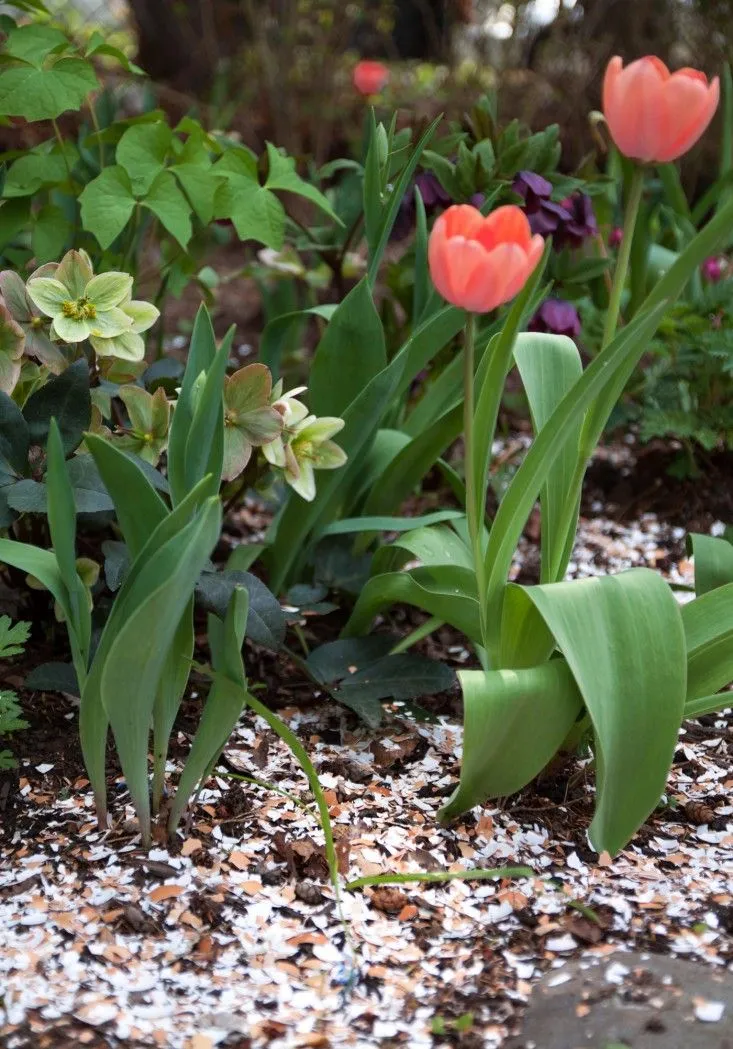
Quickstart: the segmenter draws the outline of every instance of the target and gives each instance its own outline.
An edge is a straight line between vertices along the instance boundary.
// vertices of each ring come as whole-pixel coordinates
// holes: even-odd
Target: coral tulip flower
[[[532,235],[528,220],[521,208],[511,205],[500,207],[486,217],[471,205],[456,205],[447,209],[436,221],[429,239],[429,262],[431,277],[439,293],[450,303],[473,313],[486,313],[513,298],[523,287],[542,255],[544,242],[540,235]]]
[[[353,73],[353,84],[362,95],[368,96],[375,95],[382,91],[389,79],[389,69],[382,63],[377,61],[361,60],[355,67]]]
[[[701,136],[711,121],[719,102],[719,81],[716,76],[709,84],[705,74],[691,68],[684,68],[671,74],[660,58],[649,56],[636,60],[624,68],[622,59],[616,55],[610,61],[606,70],[603,87],[603,110],[613,141],[623,154],[638,161],[663,163],[673,161],[689,150]]]

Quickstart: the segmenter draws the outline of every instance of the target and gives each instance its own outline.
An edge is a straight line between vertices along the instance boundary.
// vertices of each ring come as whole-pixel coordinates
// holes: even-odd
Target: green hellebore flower
[[[0,390],[8,395],[12,393],[20,377],[21,371],[21,360],[23,356],[25,341],[25,335],[23,329],[13,318],[8,309],[0,299]]]
[[[285,448],[286,465],[285,470],[285,480],[305,501],[312,501],[316,494],[314,469],[335,469],[343,465],[347,460],[346,453],[330,439],[344,427],[344,420],[333,417],[318,418],[311,415],[296,426],[294,435],[291,441]]]
[[[270,400],[271,406],[282,416],[282,431],[275,439],[264,445],[263,452],[265,459],[272,465],[282,469],[286,467],[285,443],[294,434],[296,426],[308,416],[308,408],[295,398],[308,388],[304,386],[294,388],[283,394],[283,381],[279,380],[273,389]]]
[[[224,392],[224,458],[222,476],[224,480],[231,480],[241,474],[249,461],[254,446],[267,445],[279,437],[283,426],[283,417],[270,403],[272,388],[272,378],[269,368],[262,364],[253,364],[244,367],[225,379]]]
[[[46,332],[48,323],[36,310],[26,290],[25,283],[18,273],[12,270],[0,271],[0,297],[15,321],[25,334],[24,354],[39,361],[54,374],[60,374],[66,367],[68,362],[59,347],[50,340]]]
[[[98,357],[111,357],[134,362],[144,360],[145,344],[140,334],[149,329],[157,320],[161,312],[152,304],[143,300],[132,300],[129,296],[120,304],[119,309],[129,318],[131,327],[118,335],[111,337],[104,337],[91,334],[90,341]]]
[[[132,278],[129,274],[113,271],[94,276],[88,256],[83,252],[72,251],[66,254],[51,276],[45,275],[52,268],[43,266],[44,275],[34,274],[26,284],[29,297],[38,309],[52,320],[51,335],[67,343],[79,343],[93,336],[109,339],[132,330],[133,318],[119,306],[129,301],[132,287]]]
[[[127,385],[119,389],[119,395],[127,410],[130,422],[130,432],[114,439],[117,446],[132,452],[155,467],[168,444],[171,414],[171,406],[162,387],[158,387],[153,394],[135,385]]]

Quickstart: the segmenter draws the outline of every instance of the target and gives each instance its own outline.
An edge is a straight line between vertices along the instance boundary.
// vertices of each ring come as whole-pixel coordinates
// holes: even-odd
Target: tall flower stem
[[[602,346],[602,350],[611,342],[617,330],[621,301],[628,271],[634,233],[642,198],[644,182],[644,168],[635,164],[630,186],[621,244],[619,250],[617,261],[604,328]]]
[[[482,535],[483,529],[483,508],[478,505],[476,486],[476,475],[474,429],[475,399],[474,381],[475,363],[475,341],[476,319],[474,314],[468,314],[465,328],[464,343],[464,397],[463,424],[466,500],[465,501],[467,522],[478,592],[482,641],[485,647],[486,634],[484,618],[484,606],[485,576]]]

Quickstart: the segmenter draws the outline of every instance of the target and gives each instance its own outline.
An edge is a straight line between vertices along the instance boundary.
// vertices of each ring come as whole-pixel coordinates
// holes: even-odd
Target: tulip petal
[[[677,133],[668,137],[655,159],[661,162],[673,161],[685,153],[697,142],[709,125],[716,111],[719,100],[719,81],[717,77],[708,85],[705,76],[694,71],[681,70],[671,76],[665,86],[665,98],[670,114],[679,114],[676,123]]]
[[[444,211],[436,223],[436,227],[441,224],[447,238],[462,237],[469,239],[475,239],[483,225],[486,221],[479,210],[471,205],[453,205]]]
[[[485,218],[476,238],[488,252],[499,244],[510,242],[516,244],[525,249],[529,246],[531,238],[531,232],[528,220],[523,210],[515,205],[508,205],[497,208]]]
[[[653,58],[642,58],[632,63],[619,74],[614,90],[614,102],[606,116],[612,136],[618,148],[627,156],[646,162],[654,160],[660,147],[668,138],[671,115],[666,100],[665,87],[669,75],[664,64]]]
[[[488,254],[475,240],[467,240],[462,237],[454,237],[445,244],[445,262],[450,294],[446,296],[451,303],[465,309],[474,309],[475,295],[467,295],[468,288],[473,286],[477,280],[483,283],[491,282],[492,274],[487,268]],[[480,312],[484,312],[493,307],[482,307]]]

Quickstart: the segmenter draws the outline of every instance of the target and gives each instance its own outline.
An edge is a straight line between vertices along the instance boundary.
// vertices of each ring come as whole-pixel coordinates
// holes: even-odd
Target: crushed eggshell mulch
[[[730,711],[683,726],[665,799],[631,844],[616,858],[594,855],[585,838],[592,811],[592,782],[582,761],[552,771],[504,805],[475,810],[451,828],[438,827],[435,814],[458,778],[462,727],[444,718],[419,722],[391,706],[380,731],[369,732],[333,704],[282,713],[312,754],[330,809],[343,879],[381,873],[527,865],[534,876],[494,881],[404,884],[342,892],[342,915],[329,881],[321,831],[304,776],[288,751],[258,718],[246,712],[226,751],[226,761],[201,794],[188,826],[173,845],[141,852],[122,780],[113,806],[116,823],[102,833],[97,826],[86,780],[67,781],[50,761],[20,766],[20,796],[0,847],[0,1044],[5,1049],[60,1049],[73,1046],[190,1049],[283,1047],[498,1047],[518,1031],[533,985],[568,962],[632,950],[688,958],[722,972],[733,969],[733,716]],[[658,567],[678,586],[692,582],[681,537],[649,516],[630,529],[604,521],[583,522],[571,574],[584,575],[642,564]],[[269,782],[283,794],[235,779],[233,769]]]

